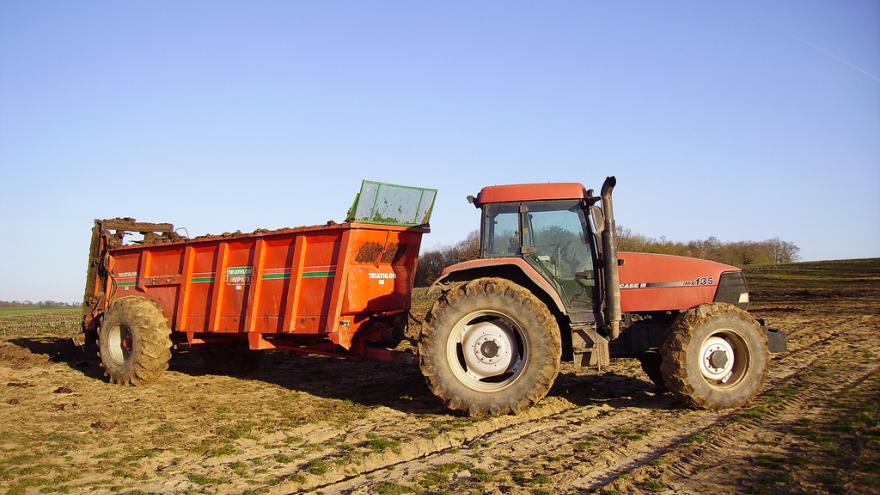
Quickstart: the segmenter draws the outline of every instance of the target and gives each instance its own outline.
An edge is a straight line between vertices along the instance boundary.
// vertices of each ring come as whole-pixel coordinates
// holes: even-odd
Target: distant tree
[[[444,246],[434,250],[427,251],[420,256],[418,266],[415,277],[415,286],[425,286],[429,285],[438,278],[443,268],[450,265],[473,259],[479,257],[480,242],[479,231],[473,231],[463,240],[452,246]]]

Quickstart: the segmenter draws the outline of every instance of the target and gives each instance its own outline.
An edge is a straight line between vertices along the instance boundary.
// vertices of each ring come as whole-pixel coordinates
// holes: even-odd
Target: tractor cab
[[[482,210],[481,229],[481,259],[519,257],[551,284],[559,295],[568,313],[580,320],[592,320],[599,297],[596,283],[599,278],[598,261],[601,249],[596,228],[591,220],[594,205],[599,199],[579,183],[558,183],[491,186],[483,188],[477,197],[472,199],[472,203]]]

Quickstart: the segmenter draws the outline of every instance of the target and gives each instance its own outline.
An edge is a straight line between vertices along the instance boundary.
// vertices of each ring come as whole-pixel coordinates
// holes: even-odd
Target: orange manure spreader
[[[336,355],[368,359],[414,361],[414,354],[389,351],[400,343],[407,320],[414,276],[422,236],[425,232],[437,190],[364,182],[346,223],[276,230],[186,238],[177,235],[172,225],[138,222],[131,219],[96,220],[93,230],[83,310],[86,340],[97,341],[104,372],[113,383],[140,385],[154,381],[167,367],[171,350],[178,343],[201,349],[208,365],[234,372],[253,367],[264,349],[285,349],[295,353]],[[125,245],[124,236],[130,232],[144,236],[142,241]]]

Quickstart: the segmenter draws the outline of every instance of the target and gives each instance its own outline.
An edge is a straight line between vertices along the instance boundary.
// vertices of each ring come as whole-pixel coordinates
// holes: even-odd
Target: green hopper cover
[[[425,225],[429,223],[431,213],[436,195],[438,190],[425,188],[399,185],[363,180],[360,191],[356,197],[354,203],[348,213],[346,221],[388,225],[409,226]]]

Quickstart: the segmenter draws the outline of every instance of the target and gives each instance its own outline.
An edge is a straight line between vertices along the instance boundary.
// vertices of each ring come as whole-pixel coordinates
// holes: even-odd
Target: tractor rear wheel
[[[419,341],[420,368],[430,388],[450,409],[464,411],[473,416],[517,413],[536,403],[546,395],[558,374],[561,356],[561,339],[557,322],[545,304],[524,288],[508,280],[500,278],[480,278],[458,286],[440,296],[426,317]]]
[[[742,406],[754,398],[760,391],[766,375],[769,358],[766,335],[762,332],[757,322],[746,312],[730,304],[722,303],[702,304],[678,316],[671,332],[661,349],[661,370],[667,389],[693,407],[715,410]]]
[[[111,383],[138,386],[145,385],[155,381],[167,369],[171,354],[170,330],[165,317],[157,304],[142,297],[133,296],[117,299],[111,303],[103,318],[98,334],[99,354],[102,366]]]

